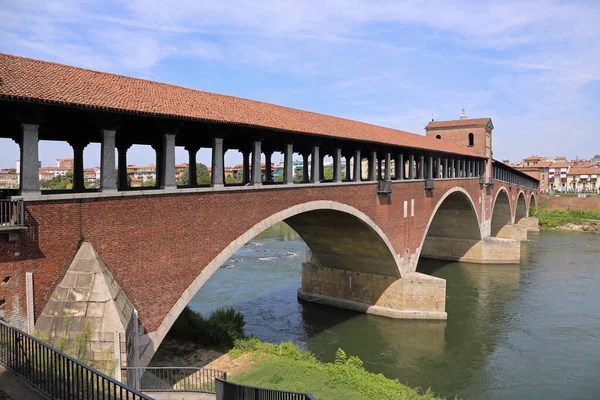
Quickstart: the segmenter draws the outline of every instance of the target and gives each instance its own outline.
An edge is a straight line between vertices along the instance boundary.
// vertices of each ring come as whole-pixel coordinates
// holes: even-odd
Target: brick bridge
[[[279,106],[23,58],[0,54],[0,137],[12,138],[20,145],[20,190],[4,193],[0,230],[0,317],[24,329],[46,331],[52,337],[65,331],[80,332],[87,323],[92,327],[94,356],[98,361],[114,357],[123,363],[147,365],[178,315],[216,269],[250,239],[274,224],[284,220],[304,239],[312,255],[303,266],[299,298],[396,318],[445,319],[445,281],[419,272],[418,258],[425,257],[481,263],[519,263],[521,241],[527,240],[527,230],[537,230],[537,222],[527,214],[536,199],[538,181],[492,158],[492,121],[488,118],[430,122],[425,136]],[[38,144],[40,140],[66,141],[74,148],[74,188],[66,192],[40,191],[38,176]],[[129,188],[126,180],[127,150],[134,144],[150,144],[156,152],[158,178],[156,188]],[[211,185],[197,185],[192,167],[189,187],[175,186],[175,146],[187,148],[193,166],[199,148],[211,148]],[[101,176],[99,189],[85,189],[83,182],[83,149],[90,143],[101,143]],[[224,151],[240,150],[244,161],[244,184],[226,184],[224,177]],[[274,182],[270,158],[275,151],[283,154],[284,170],[282,182]],[[304,158],[302,182],[294,183],[292,161],[295,153]],[[326,180],[323,172],[324,157],[332,157],[334,178]],[[65,315],[73,315],[71,326],[65,327]],[[13,210],[24,203],[23,216]],[[254,167],[264,160],[266,171]]]

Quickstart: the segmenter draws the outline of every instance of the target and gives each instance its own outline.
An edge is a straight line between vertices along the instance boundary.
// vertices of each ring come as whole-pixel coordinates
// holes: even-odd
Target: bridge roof
[[[119,112],[240,125],[275,130],[417,148],[482,158],[479,154],[458,144],[403,131],[321,114],[245,99],[195,90],[173,85],[101,72],[60,64],[0,53],[0,99],[58,104],[114,112]]]

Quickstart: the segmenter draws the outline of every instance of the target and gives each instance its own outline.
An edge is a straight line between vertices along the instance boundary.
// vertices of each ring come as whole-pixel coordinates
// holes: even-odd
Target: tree
[[[331,166],[325,166],[323,172],[324,181],[325,180],[332,180],[333,178],[333,167]]]
[[[52,179],[47,181],[40,181],[40,189],[55,190],[69,190],[73,188],[73,173],[69,171],[66,175],[62,176],[63,175],[56,176]]]
[[[201,163],[196,163],[197,180],[197,184],[211,184],[211,177],[208,168],[205,164]],[[189,185],[189,164],[188,167],[181,173],[179,182],[177,183],[180,185],[185,186]]]
[[[156,181],[154,180],[150,180],[143,182],[142,186],[147,187],[155,187],[156,185]]]

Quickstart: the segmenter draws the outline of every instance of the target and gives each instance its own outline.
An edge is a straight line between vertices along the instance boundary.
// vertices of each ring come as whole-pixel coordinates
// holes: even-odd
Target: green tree
[[[156,181],[154,180],[150,180],[143,182],[142,186],[143,185],[145,187],[155,187],[156,185]]]
[[[325,166],[323,172],[324,180],[332,180],[333,178],[333,166]]]
[[[40,181],[40,189],[53,190],[69,190],[73,188],[73,172],[69,172],[64,176],[56,176],[52,179],[47,181]]]
[[[196,163],[197,180],[197,184],[211,184],[211,177],[208,168],[205,164],[201,163]],[[178,184],[184,186],[189,185],[189,165],[181,174]]]

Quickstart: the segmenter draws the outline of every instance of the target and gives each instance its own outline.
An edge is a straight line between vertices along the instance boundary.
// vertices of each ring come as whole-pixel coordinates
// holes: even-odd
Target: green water
[[[279,225],[265,232],[238,251],[201,289],[189,305],[206,314],[218,307],[232,306],[244,313],[248,331],[267,341],[278,342],[291,340],[309,349],[324,361],[331,361],[338,346],[363,359],[368,370],[381,373],[411,386],[429,387],[443,396],[479,399],[600,399],[600,236],[580,233],[545,232],[530,235],[530,242],[522,244],[522,265],[486,266],[462,263],[421,260],[418,271],[446,279],[448,322],[395,320],[300,302],[295,297],[301,281],[300,265],[305,255],[305,244],[286,226]]]

